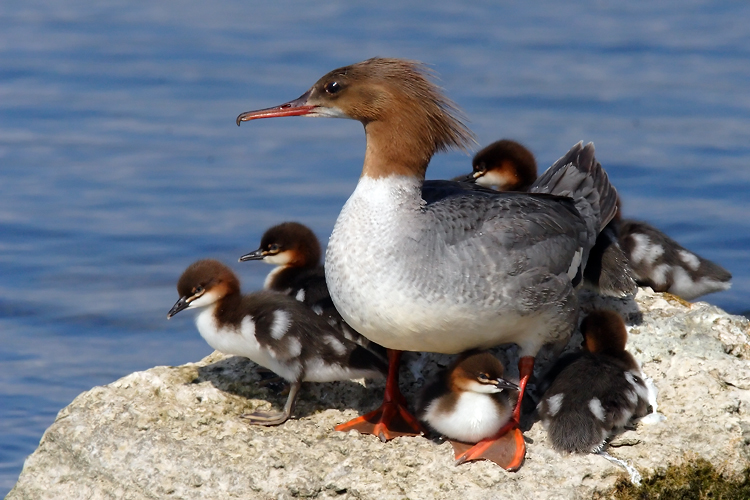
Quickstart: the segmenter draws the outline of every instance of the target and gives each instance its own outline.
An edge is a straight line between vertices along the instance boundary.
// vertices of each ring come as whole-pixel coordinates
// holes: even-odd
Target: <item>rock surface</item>
[[[378,405],[384,382],[308,384],[303,388],[293,420],[274,428],[250,427],[237,418],[240,413],[283,405],[285,397],[272,387],[260,388],[256,366],[245,359],[215,353],[197,363],[176,367],[159,367],[132,374],[106,386],[83,393],[59,413],[54,424],[45,433],[37,450],[27,459],[22,474],[7,499],[84,498],[94,499],[235,498],[249,499],[326,498],[348,499],[433,498],[472,498],[557,499],[590,498],[595,491],[606,491],[625,472],[599,456],[562,456],[552,450],[538,421],[525,433],[528,443],[526,462],[518,473],[508,473],[487,461],[455,466],[449,443],[423,438],[399,438],[384,445],[372,436],[334,432],[331,427]],[[589,298],[586,307],[618,308],[629,320],[629,348],[659,388],[659,410],[668,419],[663,423],[639,426],[616,439],[609,453],[629,462],[643,472],[681,461],[688,454],[737,471],[750,461],[750,322],[704,303],[687,305],[668,296],[641,290],[635,301]],[[450,356],[414,357],[411,368],[402,369],[402,388],[410,400],[423,382],[412,375],[422,361],[427,373],[449,362]],[[497,354],[514,364],[514,348]],[[568,345],[580,344],[580,333]]]

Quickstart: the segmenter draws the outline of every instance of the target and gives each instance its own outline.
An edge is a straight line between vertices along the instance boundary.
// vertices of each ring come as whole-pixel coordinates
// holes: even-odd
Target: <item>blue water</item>
[[[325,242],[339,210],[356,183],[365,145],[361,124],[349,121],[290,118],[234,126],[237,113],[294,99],[330,69],[377,55],[418,59],[431,64],[446,91],[466,113],[481,145],[503,137],[518,139],[534,149],[541,165],[548,165],[579,140],[594,141],[601,160],[621,194],[627,216],[650,221],[693,250],[724,265],[735,275],[733,289],[705,299],[736,313],[749,310],[750,193],[750,4],[743,2],[581,2],[563,7],[556,2],[406,2],[383,0],[374,7],[347,2],[254,2],[235,0],[208,2],[62,1],[4,0],[0,5],[0,385],[0,494],[7,493],[56,412],[82,391],[150,366],[190,362],[210,353],[187,316],[166,322],[166,313],[177,298],[174,285],[182,270],[195,259],[211,256],[233,264],[248,290],[260,288],[267,266],[235,263],[239,255],[255,248],[265,227],[287,219],[309,224]],[[428,175],[435,179],[468,171],[468,156],[455,152],[436,157]]]

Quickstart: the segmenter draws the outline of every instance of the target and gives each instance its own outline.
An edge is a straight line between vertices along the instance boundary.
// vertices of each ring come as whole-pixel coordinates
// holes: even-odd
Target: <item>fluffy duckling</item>
[[[644,222],[632,220],[622,220],[619,224],[619,243],[628,256],[631,269],[639,285],[651,287],[654,291],[671,293],[688,301],[706,294],[730,289],[732,275],[723,267],[688,250],[659,230]]]
[[[597,453],[602,450],[607,440],[619,432],[632,420],[646,415],[649,398],[649,390],[637,361],[625,349],[627,334],[623,319],[615,311],[593,311],[584,320],[580,328],[584,338],[583,351],[567,355],[561,358],[546,377],[546,382],[550,384],[538,406],[539,415],[548,433],[552,446],[560,452]]]
[[[490,440],[501,433],[511,420],[519,389],[518,385],[503,378],[504,368],[499,360],[487,352],[470,352],[462,355],[448,368],[437,375],[436,379],[425,387],[419,402],[417,416],[431,428],[450,439],[456,453],[456,459],[460,457],[474,444],[486,439]],[[506,457],[508,446],[490,446],[483,454],[472,459],[487,459],[507,468],[509,463],[515,462],[514,469],[520,467],[523,457]],[[506,433],[507,439],[522,439],[520,431],[515,428],[516,432]],[[511,449],[522,450],[524,447],[516,446]]]
[[[323,301],[331,301],[325,281],[324,269],[320,262],[322,253],[320,243],[313,231],[306,226],[296,222],[284,222],[268,229],[263,235],[258,249],[240,257],[238,261],[260,260],[266,263],[276,266],[267,276],[264,285],[264,289],[277,291],[293,296],[298,300],[312,307],[318,305]]]
[[[178,281],[177,288],[180,298],[168,313],[168,319],[184,309],[199,309],[196,324],[201,335],[211,347],[223,353],[244,356],[259,365],[272,371],[290,383],[290,391],[283,411],[276,413],[259,412],[241,416],[251,424],[262,425],[279,425],[291,416],[299,389],[303,381],[326,382],[367,377],[382,377],[387,371],[387,365],[378,356],[345,338],[340,331],[310,309],[292,297],[274,292],[262,291],[242,296],[239,281],[230,268],[215,260],[207,259],[196,262],[187,268]]]

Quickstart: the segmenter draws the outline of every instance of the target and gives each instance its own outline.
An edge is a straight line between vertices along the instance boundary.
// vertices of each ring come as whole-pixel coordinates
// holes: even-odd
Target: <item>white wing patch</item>
[[[648,264],[653,264],[664,252],[663,246],[656,244],[652,244],[651,240],[645,234],[632,234],[631,237],[634,240],[635,244],[631,254],[631,258],[635,264],[644,261]]]
[[[271,337],[277,340],[281,339],[287,332],[291,324],[291,320],[290,315],[285,311],[281,310],[277,310],[273,312],[274,319],[271,328]]]
[[[689,268],[695,271],[700,267],[700,261],[698,257],[694,254],[686,250],[679,250],[678,253],[680,258],[684,263],[688,265]]]
[[[600,421],[604,422],[605,418],[605,413],[601,402],[598,398],[594,397],[589,402],[588,406],[593,415]]]
[[[547,403],[548,411],[549,415],[552,417],[556,416],[560,409],[564,398],[564,393],[559,393],[547,399]]]
[[[326,335],[323,337],[323,341],[330,346],[331,346],[334,351],[339,355],[343,356],[347,351],[345,345],[341,341],[330,335]]]
[[[304,302],[306,293],[304,288],[302,288],[298,290],[295,296],[296,300],[300,302]]]
[[[572,260],[571,264],[567,272],[569,279],[573,280],[576,276],[581,263],[582,257],[582,253],[583,249],[579,247],[579,249],[575,253]]]

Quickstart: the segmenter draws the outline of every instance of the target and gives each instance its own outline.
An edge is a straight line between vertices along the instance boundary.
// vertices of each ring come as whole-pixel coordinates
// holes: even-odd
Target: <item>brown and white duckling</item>
[[[470,353],[463,354],[449,367],[438,374],[435,380],[426,386],[421,395],[417,413],[418,418],[451,441],[457,460],[474,444],[486,439],[495,442],[492,438],[500,434],[503,429],[511,420],[519,389],[518,385],[503,378],[504,370],[502,363],[488,352]],[[509,447],[501,446],[488,446],[487,450],[471,460],[485,459],[493,461],[504,467],[509,463],[516,463],[519,468],[524,457],[513,459],[505,456]],[[523,439],[519,430],[515,428],[515,432],[504,434],[509,439]],[[524,450],[520,445],[511,449]]]
[[[477,184],[502,191],[510,191],[527,192],[537,178],[537,165],[534,155],[523,145],[513,140],[503,139],[491,144],[479,151],[472,160],[473,172],[469,175]]]
[[[310,228],[297,222],[284,222],[268,229],[263,235],[258,249],[240,257],[238,261],[260,260],[266,263],[276,266],[267,276],[264,285],[264,289],[277,291],[293,296],[298,300],[312,307],[326,300],[331,301],[325,281],[324,269],[320,262],[322,254],[319,240]]]
[[[371,352],[345,338],[337,328],[331,326],[326,320],[292,297],[274,292],[262,291],[242,296],[239,280],[229,268],[216,260],[207,259],[196,262],[187,268],[178,281],[177,288],[180,298],[168,313],[168,319],[184,309],[199,309],[196,324],[201,335],[211,347],[223,353],[243,356],[275,373],[290,383],[289,396],[281,413],[254,413],[241,416],[251,424],[264,425],[277,425],[286,421],[291,415],[299,389],[304,381],[327,382],[367,377],[383,377],[387,370],[386,364]]]
[[[583,351],[570,354],[561,358],[545,378],[549,386],[538,406],[538,411],[553,448],[561,452],[598,453],[610,438],[622,430],[632,420],[646,415],[649,402],[649,387],[636,359],[625,349],[627,334],[624,323],[620,315],[612,311],[597,310],[585,317],[580,329],[584,337]]]

